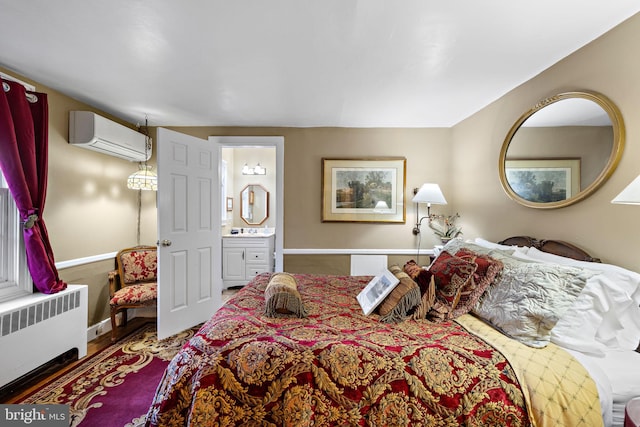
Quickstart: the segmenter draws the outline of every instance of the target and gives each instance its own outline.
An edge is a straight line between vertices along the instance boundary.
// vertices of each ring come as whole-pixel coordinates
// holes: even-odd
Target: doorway
[[[234,231],[259,228],[276,229],[277,210],[275,202],[277,196],[276,179],[276,147],[236,147],[222,146],[221,151],[222,166],[221,171],[221,192],[224,209],[222,209],[222,234],[224,235]],[[267,197],[266,203],[247,205],[246,189],[259,188]]]
[[[225,136],[221,137],[212,136],[208,139],[221,145],[220,168],[220,178],[221,186],[226,187],[227,194],[221,195],[223,203],[222,224],[224,234],[233,228],[254,227],[267,227],[275,229],[275,272],[283,271],[283,242],[284,232],[283,228],[284,208],[284,137],[278,136],[263,137],[259,136]],[[241,191],[247,184],[255,184],[262,185],[270,194],[268,218],[258,225],[246,221],[241,218]],[[255,167],[259,164],[259,168],[267,169],[264,175],[255,173]],[[248,169],[254,169],[254,174],[243,174],[242,170],[246,164]]]

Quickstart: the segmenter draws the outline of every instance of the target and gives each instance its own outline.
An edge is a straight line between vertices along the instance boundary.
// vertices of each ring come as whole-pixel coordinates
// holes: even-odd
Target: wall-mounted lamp
[[[640,175],[629,184],[613,199],[611,203],[618,204],[631,204],[636,205],[640,204]]]
[[[438,184],[432,183],[425,183],[419,188],[414,188],[414,195],[412,202],[416,203],[416,218],[419,218],[419,203],[427,203],[427,216],[420,218],[416,223],[412,231],[414,235],[418,235],[420,232],[420,227],[422,222],[426,217],[430,221],[432,217],[430,210],[431,204],[448,204]]]
[[[266,175],[266,168],[264,168],[258,163],[255,167],[251,168],[249,167],[247,163],[246,162],[242,169],[242,174],[245,175]]]

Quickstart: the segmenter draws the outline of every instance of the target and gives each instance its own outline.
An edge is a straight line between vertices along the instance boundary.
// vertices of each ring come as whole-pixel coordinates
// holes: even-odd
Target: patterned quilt
[[[263,426],[334,426],[339,425],[384,426],[427,425],[431,426],[486,425],[514,426],[531,425],[524,395],[515,372],[503,354],[455,322],[436,323],[410,320],[396,324],[380,323],[378,314],[364,316],[355,297],[371,278],[364,276],[295,275],[302,300],[308,313],[306,318],[273,318],[265,316],[264,291],[271,275],[263,274],[242,289],[210,319],[171,362],[164,375],[148,413],[147,425],[162,426],[250,425]]]

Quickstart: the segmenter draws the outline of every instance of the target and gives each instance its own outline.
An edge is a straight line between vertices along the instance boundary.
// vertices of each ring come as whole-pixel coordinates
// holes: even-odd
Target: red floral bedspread
[[[478,426],[517,426],[530,424],[522,393],[513,370],[503,355],[453,321],[437,324],[410,320],[397,324],[380,323],[377,315],[364,316],[355,296],[367,284],[369,277],[297,275],[298,289],[309,314],[307,318],[277,319],[264,316],[264,291],[270,276],[266,274],[257,277],[216,313],[185,346],[170,364],[160,384],[148,414],[147,425],[170,426],[242,425],[281,426],[327,425],[396,426],[414,425],[447,426],[469,425]]]

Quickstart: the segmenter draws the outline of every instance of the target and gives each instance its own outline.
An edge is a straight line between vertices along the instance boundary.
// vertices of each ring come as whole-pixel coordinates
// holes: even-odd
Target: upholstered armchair
[[[108,274],[110,294],[110,313],[112,330],[111,335],[111,342],[118,341],[118,327],[116,321],[117,314],[121,312],[122,316],[121,326],[127,326],[127,309],[143,307],[156,306],[157,302],[157,246],[137,246],[119,251],[115,259],[116,269]]]

